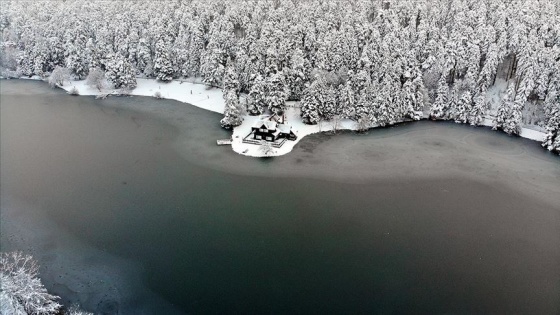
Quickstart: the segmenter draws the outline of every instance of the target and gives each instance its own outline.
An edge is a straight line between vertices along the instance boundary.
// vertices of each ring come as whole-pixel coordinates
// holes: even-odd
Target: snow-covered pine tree
[[[172,81],[175,73],[173,58],[171,49],[172,45],[172,40],[171,36],[165,36],[158,41],[155,48],[155,52],[153,68],[153,73],[157,79],[161,81],[166,82]]]
[[[203,62],[201,66],[201,73],[203,77],[203,81],[207,84],[211,86],[218,87],[222,84],[222,79],[224,75],[225,71],[226,57],[225,51],[219,48],[216,48],[209,52],[203,57]]]
[[[224,98],[225,102],[224,115],[223,119],[220,122],[222,127],[227,129],[231,129],[233,127],[241,125],[243,120],[240,106],[239,99],[237,92],[233,89],[224,90]]]
[[[303,91],[303,95],[300,106],[301,112],[302,121],[306,124],[313,125],[317,124],[319,121],[319,116],[318,112],[319,102],[314,94],[311,90],[313,88],[309,87]]]
[[[486,97],[486,90],[482,88],[474,97],[474,102],[468,111],[468,123],[473,126],[477,126],[482,123],[483,119],[483,115],[485,114],[487,108]]]
[[[415,91],[415,103],[413,107],[414,111],[415,111],[414,116],[408,116],[411,118],[417,120],[421,118],[420,115],[423,115],[424,105],[425,107],[425,101],[424,101],[426,89],[424,85],[424,80],[423,80],[421,71],[417,68],[417,73],[415,78],[413,79],[413,83]]]
[[[341,111],[341,117],[345,119],[350,119],[354,118],[355,102],[355,95],[350,80],[348,80],[341,89],[340,94],[340,103],[342,108]]]
[[[496,71],[499,63],[498,56],[497,46],[494,42],[490,46],[486,55],[486,59],[478,78],[477,84],[479,91],[486,91],[493,81],[493,77],[496,75]]]
[[[511,82],[508,86],[507,90],[498,107],[495,118],[493,122],[493,129],[495,130],[499,129],[503,129],[507,122],[510,118],[511,114],[511,110],[513,107],[513,102],[515,98],[515,84]]]
[[[546,131],[547,133],[542,145],[550,151],[555,151],[560,154],[560,94],[557,95],[556,92],[548,94],[546,102],[546,113],[545,111],[546,119]]]
[[[82,30],[77,30],[75,34],[68,35],[69,38],[65,44],[66,66],[78,79],[83,79],[87,75],[89,68],[89,64],[87,63],[86,50],[87,40],[85,36],[81,31]]]
[[[40,40],[35,44],[33,48],[33,53],[29,55],[32,59],[32,73],[43,77],[47,75],[51,70],[49,67],[51,63],[49,59],[50,58],[49,53],[48,45],[46,40]]]
[[[445,114],[445,119],[453,119],[455,118],[458,111],[460,96],[461,96],[460,87],[459,83],[457,81],[452,87],[449,92],[448,103],[448,107]]]
[[[247,103],[247,112],[251,115],[260,115],[264,113],[264,109],[266,105],[266,85],[264,80],[261,75],[257,75],[249,92]]]
[[[433,119],[445,119],[446,117],[448,106],[449,89],[448,85],[446,81],[445,75],[442,74],[439,80],[436,98],[430,109],[430,117]]]
[[[468,119],[468,116],[470,108],[472,108],[473,98],[472,94],[469,90],[465,90],[461,95],[461,96],[458,101],[457,106],[457,111],[456,111],[454,120],[458,123],[467,123]]]
[[[287,89],[285,78],[281,70],[278,72],[273,74],[267,78],[266,83],[265,96],[266,94],[266,102],[270,111],[277,115],[282,115],[286,109],[285,102],[288,99],[289,93]]]
[[[370,108],[367,103],[367,98],[364,92],[363,94],[359,95],[356,102],[355,113],[356,125],[356,129],[360,132],[364,132],[371,128],[371,120],[370,122],[371,113]]]
[[[296,100],[301,99],[302,94],[305,87],[305,83],[307,79],[306,75],[305,64],[305,60],[303,52],[301,49],[297,48],[293,52],[291,56],[290,63],[290,67],[288,73],[286,77],[287,83],[289,87],[290,93],[289,99]]]
[[[411,80],[407,80],[400,91],[400,95],[399,99],[400,103],[400,112],[406,117],[410,118],[414,120],[420,120],[420,111],[416,110],[418,109],[417,101],[416,99],[418,95],[415,90],[416,86]]]
[[[516,97],[516,101],[513,102],[508,119],[507,119],[502,128],[503,131],[509,134],[519,135],[521,131],[522,117],[522,112],[523,106]]]
[[[152,76],[153,72],[153,65],[151,51],[148,42],[146,38],[140,38],[136,48],[137,56],[137,69],[139,73],[144,75],[148,77]]]
[[[395,104],[398,104],[400,96],[398,92],[398,87],[399,83],[394,82],[389,76],[385,76],[380,84],[375,84],[375,81],[368,84],[367,91],[375,96],[374,108],[376,117],[376,123],[382,126],[395,124],[399,119],[400,111]],[[373,99],[366,97],[366,101],[370,101]]]
[[[337,92],[332,85],[324,85],[320,88],[324,89],[324,92],[319,94],[320,104],[318,109],[319,115],[322,119],[327,120],[332,120],[334,116],[340,114],[339,110],[339,106]]]
[[[134,89],[137,84],[135,73],[129,61],[120,54],[113,54],[109,56],[106,65],[106,72],[105,74],[107,79],[112,82],[113,86],[116,88]]]
[[[238,93],[240,89],[239,88],[239,83],[238,74],[232,62],[230,62],[230,64],[226,69],[225,74],[223,80],[223,85],[224,95],[228,92],[226,91],[232,90]]]
[[[191,33],[190,38],[188,49],[188,55],[189,57],[188,62],[184,76],[198,76],[201,71],[201,62],[205,47],[205,43],[207,35],[205,34],[204,25],[201,20],[194,20],[189,23],[189,29]]]
[[[247,67],[249,60],[245,50],[240,48],[236,53],[235,60],[233,67],[238,79],[238,91],[248,92],[250,87],[249,82],[249,74],[245,70]],[[228,70],[226,67],[226,74]]]
[[[533,63],[529,60],[528,60],[522,75],[521,81],[517,89],[516,95],[510,110],[510,114],[502,129],[509,134],[513,134],[517,135],[521,132],[522,118],[522,112],[525,105],[529,96],[532,92],[535,84],[534,79],[534,70]]]

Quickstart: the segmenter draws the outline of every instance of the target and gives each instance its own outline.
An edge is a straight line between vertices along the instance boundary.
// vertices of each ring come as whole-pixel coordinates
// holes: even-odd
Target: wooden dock
[[[217,140],[217,142],[218,147],[219,146],[226,145],[231,145],[232,141],[232,139],[221,139]]]

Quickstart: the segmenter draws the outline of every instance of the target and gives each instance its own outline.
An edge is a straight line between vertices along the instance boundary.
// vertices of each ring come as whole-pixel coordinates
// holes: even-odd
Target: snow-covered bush
[[[18,252],[12,252],[8,253],[0,253],[0,281],[1,285],[0,298],[0,314],[21,315],[33,314],[40,315],[57,314],[61,306],[57,301],[59,297],[49,294],[38,277],[38,264],[31,256]]]
[[[17,70],[13,71],[15,70],[2,69],[1,74],[2,77],[10,79],[15,78],[20,78],[22,75],[21,71]]]
[[[156,91],[154,94],[154,98],[158,99],[162,99],[163,98],[161,93],[160,91]]]
[[[77,96],[79,95],[79,91],[74,85],[68,92],[69,95]]]

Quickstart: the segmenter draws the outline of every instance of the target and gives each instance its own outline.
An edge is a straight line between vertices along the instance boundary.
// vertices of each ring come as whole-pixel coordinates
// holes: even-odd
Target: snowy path
[[[224,102],[221,89],[217,88],[212,88],[200,83],[200,80],[174,81],[167,83],[158,82],[154,79],[137,79],[137,87],[129,95],[144,96],[155,96],[156,92],[160,93],[162,98],[175,100],[193,105],[213,112],[224,113]],[[301,121],[298,108],[288,101],[288,109],[286,115],[287,121],[299,135],[296,141],[286,141],[282,147],[276,150],[267,156],[279,156],[291,152],[294,146],[304,137],[310,134],[334,130],[332,124],[326,123],[315,125],[306,125]],[[239,154],[256,157],[266,156],[261,150],[261,146],[243,143],[242,139],[250,133],[252,126],[260,117],[246,115],[242,124],[234,128],[232,138],[232,149]],[[84,81],[72,81],[61,87],[68,92],[75,87],[81,95],[92,95],[115,94],[117,90],[108,90],[100,92],[87,86]],[[543,141],[545,133],[523,127],[521,137],[537,141]],[[348,120],[342,120],[339,124],[338,130],[356,130],[354,121]],[[482,125],[492,126],[492,121],[486,118]]]

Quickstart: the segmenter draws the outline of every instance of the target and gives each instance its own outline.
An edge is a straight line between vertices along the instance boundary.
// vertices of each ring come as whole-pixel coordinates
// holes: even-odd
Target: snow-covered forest
[[[200,76],[207,84],[223,88],[226,108],[221,125],[228,127],[240,125],[244,111],[255,116],[268,111],[282,113],[288,100],[300,101],[302,121],[309,124],[345,118],[355,120],[358,126],[365,129],[373,125],[389,125],[407,119],[419,119],[423,116],[479,126],[485,118],[493,120],[495,129],[518,135],[522,126],[539,126],[548,132],[543,145],[550,150],[560,151],[560,2],[556,0],[361,0],[354,1],[328,0],[303,1],[289,0],[228,1],[221,0],[146,1],[3,1],[0,19],[3,76],[48,76],[58,67],[66,67],[77,80],[102,74],[117,88],[134,89],[137,77],[154,78],[161,81]],[[248,96],[239,101],[242,93]]]

